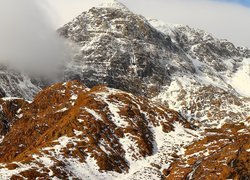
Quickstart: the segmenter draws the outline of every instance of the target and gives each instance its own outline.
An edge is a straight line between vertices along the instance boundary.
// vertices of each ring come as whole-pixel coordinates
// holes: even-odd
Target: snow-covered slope
[[[249,97],[250,90],[248,85],[243,86],[242,84],[245,80],[249,80],[250,76],[250,65],[249,67],[250,59],[250,50],[246,48],[242,47],[236,47],[231,43],[226,40],[219,39],[214,37],[210,34],[202,30],[191,28],[187,26],[177,25],[168,25],[161,22],[157,20],[149,20],[154,27],[170,37],[172,41],[186,53],[192,61],[195,67],[196,71],[195,75],[196,75],[195,79],[204,84],[212,84],[215,86],[231,91],[236,90],[240,95]]]
[[[177,46],[182,48],[192,62],[195,67],[195,73],[191,74],[179,73],[175,74],[170,86],[164,87],[159,95],[155,97],[155,100],[164,102],[165,100],[171,108],[178,110],[187,118],[203,127],[219,127],[226,122],[239,121],[243,122],[249,115],[250,105],[249,96],[250,88],[247,83],[250,79],[250,69],[249,62],[250,50],[242,47],[236,47],[230,42],[216,38],[202,30],[191,28],[187,26],[177,25],[171,25],[165,24],[157,20],[149,20],[153,26],[168,36],[170,36],[172,40]],[[245,122],[249,125],[249,120]],[[175,103],[178,98],[179,102]]]
[[[43,83],[31,78],[30,76],[24,73],[10,68],[3,65],[0,65],[0,97],[20,97],[24,98],[28,100],[32,99],[35,94],[41,89]]]
[[[221,127],[223,128],[207,130],[205,133],[205,138],[198,141],[188,147],[185,152],[185,156],[183,156],[173,163],[172,166],[164,171],[166,178],[164,179],[183,179],[184,176],[187,179],[249,179],[250,173],[249,161],[250,159],[250,141],[249,143],[250,135],[250,129],[242,124],[228,124]]]

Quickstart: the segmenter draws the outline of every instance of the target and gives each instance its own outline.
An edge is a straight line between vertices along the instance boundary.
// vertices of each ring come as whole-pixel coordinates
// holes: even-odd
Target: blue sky
[[[237,3],[240,4],[244,6],[250,7],[250,0],[218,0],[221,1],[233,3]]]

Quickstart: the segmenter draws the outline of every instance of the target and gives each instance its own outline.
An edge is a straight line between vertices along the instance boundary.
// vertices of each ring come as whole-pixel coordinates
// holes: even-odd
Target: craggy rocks
[[[170,76],[172,70],[182,67],[190,71],[194,71],[193,67],[188,64],[188,58],[172,42],[170,38],[166,38],[166,36],[151,26],[149,22],[144,17],[135,14],[130,11],[118,8],[103,7],[99,8],[94,7],[78,16],[72,21],[68,23],[57,31],[60,35],[73,43],[74,51],[73,57],[66,69],[66,79],[78,78],[88,86],[91,87],[97,84],[106,84],[107,86],[146,96],[152,96],[157,94],[160,90],[162,86],[169,84],[171,80]],[[179,60],[176,65],[173,61],[173,58]],[[174,69],[166,68],[167,63]],[[178,63],[181,66],[177,67]]]

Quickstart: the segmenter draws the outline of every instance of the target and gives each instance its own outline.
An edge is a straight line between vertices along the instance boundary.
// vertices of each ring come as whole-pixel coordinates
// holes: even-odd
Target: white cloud
[[[61,40],[57,37],[54,29],[53,24],[50,20],[52,15],[52,11],[49,7],[44,1],[34,0],[11,0],[3,1],[5,0],[0,0],[0,22],[1,26],[0,31],[0,59],[1,63],[8,64],[13,68],[19,68],[28,72],[37,74],[48,75],[48,73],[54,73],[55,69],[57,69],[57,65],[64,57],[62,53],[64,50],[64,46]],[[44,12],[51,12],[47,13]]]
[[[147,17],[159,19],[164,21],[168,23],[189,25],[192,27],[203,29],[211,33],[220,38],[225,38],[237,44],[250,47],[250,8],[245,7],[235,4],[223,2],[219,2],[207,0],[121,0],[121,2],[128,6],[132,11],[136,13],[141,14]],[[69,21],[83,11],[99,3],[102,0],[49,0],[53,7],[54,6],[59,15],[59,19],[58,26]]]

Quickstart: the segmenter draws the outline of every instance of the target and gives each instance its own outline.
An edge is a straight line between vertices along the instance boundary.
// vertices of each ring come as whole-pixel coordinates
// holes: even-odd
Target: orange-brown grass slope
[[[18,163],[13,162],[34,163],[33,168],[19,172],[18,177],[49,177],[47,172],[52,171],[58,178],[66,178],[70,173],[63,169],[66,165],[60,160],[61,156],[74,158],[79,160],[79,162],[84,163],[89,155],[94,158],[100,170],[121,172],[128,171],[129,165],[125,157],[125,150],[119,139],[128,136],[135,142],[135,147],[130,147],[134,160],[144,157],[152,155],[154,138],[150,127],[162,126],[162,131],[167,133],[175,129],[173,125],[177,121],[189,129],[191,125],[176,112],[160,105],[155,104],[150,101],[122,91],[110,89],[104,86],[99,86],[89,89],[77,81],[72,81],[65,83],[58,83],[42,91],[35,97],[33,102],[29,104],[27,103],[19,110],[22,115],[13,125],[5,137],[0,145],[0,163],[6,164],[8,169],[13,169],[18,168]],[[42,154],[46,154],[54,163],[49,170],[35,158]],[[56,145],[60,144],[60,139],[71,138],[70,141],[60,148],[59,152],[55,150]],[[137,150],[132,149],[137,147]]]
[[[205,134],[205,138],[198,141],[187,147],[185,154],[182,158],[172,164],[169,169],[164,170],[165,178],[166,179],[216,179],[220,180],[227,179],[248,179],[250,176],[250,129],[243,124],[225,124],[219,129],[210,129],[206,130]]]

